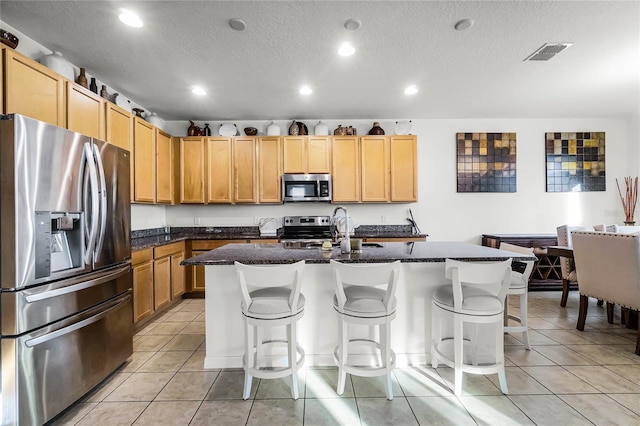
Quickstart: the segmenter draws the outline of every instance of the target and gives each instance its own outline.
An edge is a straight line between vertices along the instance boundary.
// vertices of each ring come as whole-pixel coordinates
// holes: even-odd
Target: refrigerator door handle
[[[98,213],[99,207],[97,174],[90,143],[85,143],[83,151],[83,159],[81,167],[81,174],[85,165],[85,163],[89,171],[89,183],[91,188],[90,194],[87,194],[85,185],[85,191],[83,199],[85,218],[88,218],[88,205],[87,198],[91,197],[91,213],[90,218],[91,222],[85,255],[85,264],[91,264],[93,259],[93,254],[96,241],[96,234],[98,230]]]
[[[115,279],[129,272],[130,268],[127,266],[109,274],[92,280],[86,281],[49,291],[25,296],[25,302],[32,303],[75,292],[100,285]]]
[[[26,341],[25,345],[30,348],[46,342],[85,327],[102,319],[112,311],[118,308],[121,304],[126,302],[131,299],[131,295],[127,294],[127,295],[112,302],[111,306],[95,315],[73,324],[50,333]]]
[[[99,178],[99,202],[100,206],[99,211],[100,222],[98,239],[95,250],[96,257],[100,254],[104,241],[106,229],[107,203],[107,192],[104,168],[100,152],[97,146],[93,144],[94,159],[97,166]]]

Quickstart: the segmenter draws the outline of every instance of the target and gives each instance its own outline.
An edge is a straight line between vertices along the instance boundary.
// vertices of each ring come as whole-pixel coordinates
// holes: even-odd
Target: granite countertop
[[[331,259],[349,263],[368,263],[389,262],[397,260],[404,262],[444,262],[446,258],[467,261],[499,261],[511,258],[522,261],[527,260],[536,260],[536,257],[462,242],[414,242],[410,243],[396,242],[363,245],[362,253],[341,254],[339,247],[335,246],[329,251],[325,251],[320,248],[286,248],[284,243],[250,244],[229,244],[183,261],[182,265],[231,265],[236,261],[248,264],[279,264],[292,263],[303,260],[309,263],[328,263]]]
[[[281,232],[274,236],[260,235],[259,227],[174,227],[169,229],[161,228],[142,230],[132,232],[131,249],[133,251],[156,247],[180,241],[189,240],[271,240],[280,238]],[[428,234],[412,234],[411,226],[397,225],[361,225],[356,231],[353,237],[360,238],[426,238]]]

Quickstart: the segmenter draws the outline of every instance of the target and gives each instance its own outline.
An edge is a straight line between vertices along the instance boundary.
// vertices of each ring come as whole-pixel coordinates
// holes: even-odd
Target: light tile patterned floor
[[[618,309],[614,326],[607,323],[605,309],[591,303],[585,332],[575,329],[578,310],[578,293],[572,291],[566,309],[559,306],[560,292],[534,292],[529,294],[530,337],[533,351],[525,351],[518,335],[505,337],[509,395],[501,395],[496,375],[482,376],[465,375],[463,395],[457,399],[449,390],[454,372],[448,368],[433,369],[425,365],[394,370],[393,401],[386,400],[381,380],[349,377],[344,395],[339,398],[335,392],[337,370],[333,368],[307,368],[300,378],[301,399],[291,400],[288,380],[254,380],[251,398],[245,402],[241,399],[243,374],[241,370],[204,370],[204,300],[186,299],[137,333],[134,338],[134,353],[127,363],[91,392],[52,422],[56,425],[317,425],[499,425],[527,424],[548,425],[640,425],[640,357],[634,354],[636,331],[621,327]],[[510,300],[510,309],[517,314],[517,298]]]

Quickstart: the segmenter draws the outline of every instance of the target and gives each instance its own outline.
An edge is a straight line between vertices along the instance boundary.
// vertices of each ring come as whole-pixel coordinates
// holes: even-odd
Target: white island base
[[[444,276],[444,262],[429,263],[402,263],[397,292],[397,317],[392,321],[391,346],[396,354],[396,366],[423,364],[428,361],[426,352],[430,347],[431,331],[431,302],[433,288],[446,282]],[[206,288],[205,298],[206,332],[206,354],[204,367],[212,369],[223,368],[242,368],[244,328],[240,307],[241,299],[234,265],[208,265],[205,272]],[[305,315],[299,322],[299,344],[306,351],[306,366],[321,366],[334,365],[333,351],[338,341],[338,319],[333,307],[334,284],[330,264],[306,264],[301,292],[306,296]],[[370,362],[364,351],[362,362]]]

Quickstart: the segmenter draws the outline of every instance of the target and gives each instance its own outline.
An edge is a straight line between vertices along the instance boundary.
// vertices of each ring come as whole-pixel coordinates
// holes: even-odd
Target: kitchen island
[[[500,261],[510,258],[517,260],[535,260],[535,257],[462,242],[416,242],[412,243],[379,243],[363,246],[362,253],[341,254],[339,247],[334,246],[329,252],[314,246],[307,248],[291,248],[285,243],[261,244],[230,244],[186,260],[183,265],[205,265],[205,312],[206,354],[204,368],[237,368],[242,366],[244,329],[240,306],[241,298],[234,267],[234,261],[249,264],[284,264],[303,260],[307,263],[303,280],[302,291],[306,298],[305,314],[299,324],[299,341],[306,353],[306,365],[333,365],[333,350],[337,342],[338,321],[333,306],[334,284],[329,263],[331,259],[348,263],[379,263],[400,260],[402,264],[397,293],[397,315],[392,324],[392,336],[391,347],[396,353],[398,366],[422,364],[428,361],[431,336],[431,306],[432,288],[446,282],[444,275],[444,262],[447,258],[465,261]],[[364,363],[368,355],[362,354]]]

